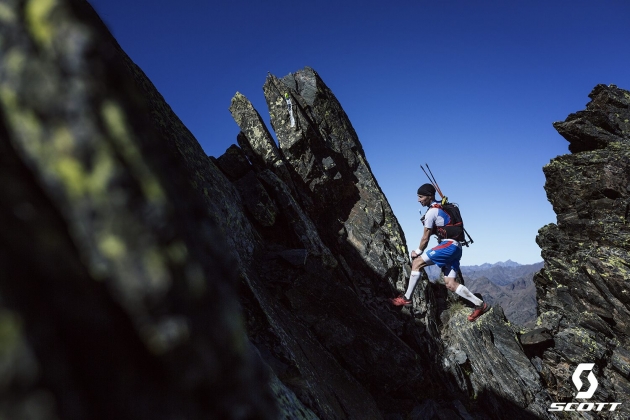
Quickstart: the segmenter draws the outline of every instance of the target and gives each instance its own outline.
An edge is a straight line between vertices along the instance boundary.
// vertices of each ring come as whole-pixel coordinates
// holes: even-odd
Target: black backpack
[[[463,221],[458,205],[454,203],[447,202],[443,204],[435,204],[431,207],[436,207],[441,209],[449,215],[450,221],[446,226],[436,227],[436,234],[440,240],[447,239],[453,239],[466,244],[467,246]]]

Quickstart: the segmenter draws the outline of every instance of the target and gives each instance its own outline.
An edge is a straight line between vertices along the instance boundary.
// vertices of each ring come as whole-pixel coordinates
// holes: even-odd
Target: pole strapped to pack
[[[426,166],[429,172],[428,174],[426,170],[425,170],[423,166],[421,164],[421,168],[425,174],[426,175],[440,197],[443,205],[447,203],[448,199],[448,197],[444,196],[438,185],[436,180],[432,173],[429,166],[425,163]]]

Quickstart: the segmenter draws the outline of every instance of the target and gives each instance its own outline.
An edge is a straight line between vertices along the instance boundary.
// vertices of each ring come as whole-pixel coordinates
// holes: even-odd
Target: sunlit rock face
[[[229,109],[242,131],[237,137],[238,146],[232,146],[215,161],[239,191],[247,216],[258,229],[263,242],[246,274],[246,285],[242,298],[250,337],[279,378],[320,418],[380,418],[385,413],[412,409],[414,401],[425,398],[439,352],[439,346],[427,326],[435,315],[426,310],[417,318],[418,328],[409,328],[415,321],[393,310],[388,301],[404,283],[409,271],[404,235],[386,199],[372,174],[355,131],[338,101],[314,69],[304,68],[281,79],[269,74],[263,89],[278,145],[249,100],[237,92]],[[264,191],[270,198],[253,193],[254,189]],[[262,215],[275,214],[274,220]]]
[[[630,93],[613,85],[598,85],[593,90],[585,110],[569,115],[565,121],[554,123],[554,127],[569,141],[572,154],[557,157],[544,167],[547,195],[557,215],[557,223],[548,225],[540,230],[537,240],[542,249],[545,267],[535,279],[539,309],[538,325],[550,331],[553,337],[553,344],[539,355],[536,361],[549,390],[557,400],[564,401],[576,394],[571,379],[575,366],[580,363],[595,363],[594,373],[600,384],[592,401],[622,402],[617,414],[609,418],[628,418],[630,411],[630,355],[629,349],[630,319],[630,227],[628,223],[630,201]]]

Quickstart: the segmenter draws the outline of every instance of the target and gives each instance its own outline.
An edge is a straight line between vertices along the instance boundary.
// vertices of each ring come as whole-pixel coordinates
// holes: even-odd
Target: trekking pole
[[[442,197],[440,192],[437,186],[436,185],[435,181],[431,178],[423,166],[421,164],[421,168],[429,180],[431,184],[436,190],[440,196],[441,197]]]
[[[467,235],[470,241],[470,244],[473,244],[474,242],[474,241],[467,231],[465,230],[467,229],[463,228],[464,233]],[[468,244],[467,245],[468,247]]]
[[[436,180],[428,164],[426,162],[425,164],[429,172],[427,173],[423,166],[421,164],[421,168],[425,174],[429,179],[431,183],[436,190],[436,191],[439,195],[440,196],[442,205],[446,204],[448,201],[448,197],[444,196],[438,185]],[[431,176],[429,176],[429,173],[430,173]]]
[[[430,169],[429,165],[426,162],[425,164],[430,173],[434,183],[437,191],[441,197],[445,197],[444,196],[441,191],[433,174],[431,170]]]

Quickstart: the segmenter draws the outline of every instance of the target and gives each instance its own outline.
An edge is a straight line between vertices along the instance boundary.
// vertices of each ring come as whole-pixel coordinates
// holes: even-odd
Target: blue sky
[[[509,260],[528,265],[542,260],[535,238],[539,228],[557,220],[545,195],[542,167],[558,155],[568,153],[568,144],[551,125],[586,106],[591,89],[601,82],[630,90],[630,24],[630,2],[626,0],[436,1],[252,1],[236,0],[210,3],[197,0],[90,0],[127,54],[143,69],[162,95],[209,155],[219,156],[235,141],[239,130],[228,110],[231,99],[238,90],[251,101],[271,129],[262,87],[268,72],[280,77],[309,65],[316,70],[338,98],[357,132],[372,169],[405,232],[410,249],[418,246],[422,230],[415,190],[427,180],[419,165],[428,163],[447,197],[460,205],[466,228],[476,243],[464,250],[462,265],[474,265]]]

